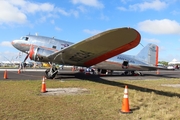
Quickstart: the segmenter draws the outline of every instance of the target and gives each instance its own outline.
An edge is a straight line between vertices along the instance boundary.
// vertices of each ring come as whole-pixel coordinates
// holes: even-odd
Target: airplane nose
[[[19,40],[13,40],[11,43],[13,47],[17,48],[15,49],[20,49],[20,44]]]
[[[18,40],[14,40],[10,43],[15,47],[16,47],[17,41]]]
[[[24,51],[29,51],[29,43],[28,45],[27,41],[18,40],[14,40],[11,42],[12,46],[21,51],[26,52]]]
[[[11,44],[12,45],[14,46],[14,41],[12,41]]]

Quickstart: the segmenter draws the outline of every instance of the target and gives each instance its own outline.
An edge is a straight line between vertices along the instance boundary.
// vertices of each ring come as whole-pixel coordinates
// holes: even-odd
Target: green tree
[[[164,61],[160,61],[157,63],[167,66],[168,64],[168,62]]]

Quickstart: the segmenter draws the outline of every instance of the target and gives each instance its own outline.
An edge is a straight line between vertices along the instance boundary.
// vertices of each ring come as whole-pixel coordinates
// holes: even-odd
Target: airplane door
[[[123,69],[127,69],[129,65],[129,61],[123,61],[122,66]]]

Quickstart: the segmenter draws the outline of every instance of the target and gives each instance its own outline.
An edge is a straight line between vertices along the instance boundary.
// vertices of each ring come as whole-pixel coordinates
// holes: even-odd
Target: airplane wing
[[[109,30],[103,32],[84,40],[78,43],[68,47],[60,51],[55,52],[48,56],[48,59],[52,60],[52,62],[62,64],[72,65],[79,66],[84,66],[88,67],[103,61],[116,55],[124,52],[135,47],[139,44],[141,37],[139,32],[132,28],[118,28]]]

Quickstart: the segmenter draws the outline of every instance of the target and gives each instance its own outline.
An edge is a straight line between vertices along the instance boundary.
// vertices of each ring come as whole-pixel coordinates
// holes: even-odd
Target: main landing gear
[[[126,75],[135,76],[140,76],[144,75],[140,72],[130,71],[126,71],[120,75],[123,75],[128,76]]]
[[[58,70],[55,66],[56,65],[52,65],[51,68],[47,69],[46,68],[45,75],[47,79],[51,79],[55,78],[56,74],[57,76]]]

